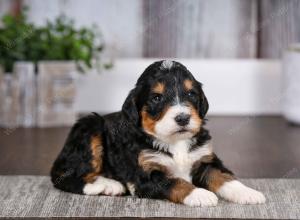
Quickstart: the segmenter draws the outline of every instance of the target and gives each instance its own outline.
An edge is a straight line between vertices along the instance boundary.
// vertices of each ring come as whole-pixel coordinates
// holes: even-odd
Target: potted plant
[[[88,68],[95,66],[100,67],[99,54],[103,49],[103,45],[99,39],[99,35],[94,30],[96,29],[82,28],[76,29],[72,20],[68,19],[64,16],[60,16],[53,22],[47,22],[46,26],[38,29],[36,33],[39,44],[32,42],[32,46],[37,53],[31,55],[33,61],[37,63],[38,75],[38,126],[69,125],[73,123],[76,117],[74,109],[74,101],[76,93],[76,86],[75,82],[77,70],[83,72]],[[99,58],[94,60],[95,57]]]
[[[9,15],[4,16],[3,20],[4,26],[0,31],[0,44],[7,47],[5,51],[0,51],[0,63],[6,71],[16,73],[9,75],[23,76],[18,78],[23,82],[24,89],[19,89],[21,93],[20,97],[24,98],[24,93],[31,97],[37,94],[37,98],[28,98],[25,100],[30,100],[26,106],[29,104],[35,108],[25,111],[21,108],[23,115],[22,125],[27,120],[31,118],[37,118],[36,124],[41,127],[50,126],[54,126],[69,125],[73,123],[76,117],[74,109],[74,98],[76,94],[76,86],[75,81],[77,72],[84,72],[93,66],[98,69],[111,67],[111,64],[104,64],[100,62],[100,54],[103,49],[103,43],[96,27],[88,28],[84,27],[76,29],[73,21],[64,16],[60,16],[52,22],[48,21],[46,25],[41,27],[37,27],[26,20],[26,11],[22,11],[22,13],[16,17]],[[29,103],[33,100],[37,100],[36,105]],[[31,87],[32,91],[26,93]],[[6,94],[3,98],[7,99]],[[35,80],[37,81],[35,89]],[[27,67],[27,71],[23,70]],[[31,111],[31,115],[27,113]],[[35,76],[34,72],[38,73]],[[24,75],[29,76],[24,78]],[[33,124],[32,121],[28,124]],[[28,80],[31,76],[32,79]]]

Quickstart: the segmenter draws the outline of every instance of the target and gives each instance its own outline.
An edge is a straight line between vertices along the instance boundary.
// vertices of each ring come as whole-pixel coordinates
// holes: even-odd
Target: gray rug
[[[173,217],[196,218],[252,218],[261,219],[265,218],[270,219],[300,219],[300,179],[245,179],[241,181],[265,193],[267,199],[267,203],[263,205],[239,205],[220,200],[218,206],[209,208],[191,207],[171,203],[164,201],[141,199],[130,197],[85,196],[66,193],[60,191],[53,188],[48,177],[40,176],[0,176],[0,217]]]

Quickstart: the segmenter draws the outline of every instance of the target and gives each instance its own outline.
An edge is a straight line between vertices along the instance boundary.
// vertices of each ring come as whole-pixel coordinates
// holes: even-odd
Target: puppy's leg
[[[104,152],[103,138],[104,122],[102,117],[94,114],[95,115],[90,115],[80,119],[73,127],[67,139],[64,147],[58,156],[53,165],[51,172],[51,178],[53,183],[56,188],[69,192],[81,194],[95,195],[99,194],[114,195],[122,194],[124,192],[124,188],[122,184],[114,180],[103,177],[103,150]]]
[[[231,171],[230,171],[223,166],[222,162],[218,159],[216,155],[212,155],[211,157],[207,157],[195,165],[192,173],[193,177],[193,182],[196,186],[203,187],[215,193],[226,200],[237,203],[242,204],[257,204],[264,203],[266,200],[262,193],[246,186],[237,180],[236,180]]]
[[[218,201],[217,196],[213,193],[205,189],[201,188],[197,188],[192,184],[182,179],[178,178],[168,178],[163,172],[155,171],[148,177],[143,174],[142,173],[138,180],[135,184],[135,194],[139,197],[143,198],[160,199],[166,199],[170,201],[175,203],[179,203],[191,206],[216,206]]]
[[[205,189],[201,188],[197,188],[192,184],[182,179],[178,178],[173,178],[168,171],[166,167],[158,163],[151,161],[151,157],[143,156],[141,153],[139,160],[139,164],[142,168],[137,177],[134,184],[135,192],[136,195],[143,198],[166,199],[175,203],[180,203],[185,204],[191,206],[213,206],[217,205],[218,200],[217,196],[213,193]]]

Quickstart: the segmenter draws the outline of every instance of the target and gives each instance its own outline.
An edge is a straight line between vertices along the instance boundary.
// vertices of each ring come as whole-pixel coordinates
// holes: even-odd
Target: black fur
[[[81,194],[85,184],[84,177],[93,171],[91,164],[92,157],[90,146],[90,140],[93,135],[101,135],[103,146],[103,167],[99,175],[115,179],[119,181],[125,185],[129,182],[134,183],[136,188],[136,194],[141,197],[164,199],[168,198],[171,188],[175,185],[175,180],[168,178],[166,174],[161,171],[157,170],[150,172],[146,172],[138,165],[138,157],[140,152],[145,149],[153,149],[153,145],[154,137],[146,133],[143,129],[141,123],[141,112],[144,106],[147,106],[147,112],[151,117],[155,118],[159,117],[165,106],[171,104],[173,100],[174,94],[178,94],[180,101],[185,101],[192,104],[199,113],[203,121],[209,106],[200,83],[196,81],[192,75],[182,64],[175,62],[171,70],[161,68],[162,60],[149,66],[140,77],[137,82],[136,86],[129,94],[122,107],[122,111],[103,116],[93,114],[80,119],[73,127],[60,154],[54,163],[51,172],[51,178],[55,187],[65,191]],[[205,172],[212,167],[217,168],[230,173],[216,157],[213,162],[209,164],[202,164],[198,169],[193,171],[193,176],[197,179]],[[197,143],[191,149],[201,146],[211,139],[208,131],[201,127],[200,131],[195,136]],[[166,86],[166,95],[157,99],[157,94],[151,94],[151,86],[158,81],[163,82]],[[189,79],[195,82],[195,88],[189,93],[177,85],[185,79]],[[195,181],[195,184],[206,187],[205,181]]]
[[[98,134],[102,134],[104,129],[104,121],[102,117],[96,114],[92,114],[88,116],[81,119],[74,125],[69,134],[64,147],[55,161],[53,167],[51,171],[51,179],[55,187],[68,192],[78,193],[82,193],[82,189],[85,183],[82,178],[88,173],[92,172],[92,168],[89,162],[92,158],[91,159],[90,139],[93,135]]]

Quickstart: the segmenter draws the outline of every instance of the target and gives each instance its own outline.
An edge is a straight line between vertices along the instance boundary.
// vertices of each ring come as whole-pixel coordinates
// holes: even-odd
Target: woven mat
[[[194,218],[232,218],[265,219],[300,219],[300,179],[243,179],[242,182],[264,193],[267,199],[267,203],[262,205],[239,205],[220,200],[218,206],[205,208],[197,207],[189,207],[164,201],[145,199],[141,199],[133,197],[85,196],[62,192],[54,188],[51,183],[49,177],[43,176],[0,176],[0,217],[171,217]]]

